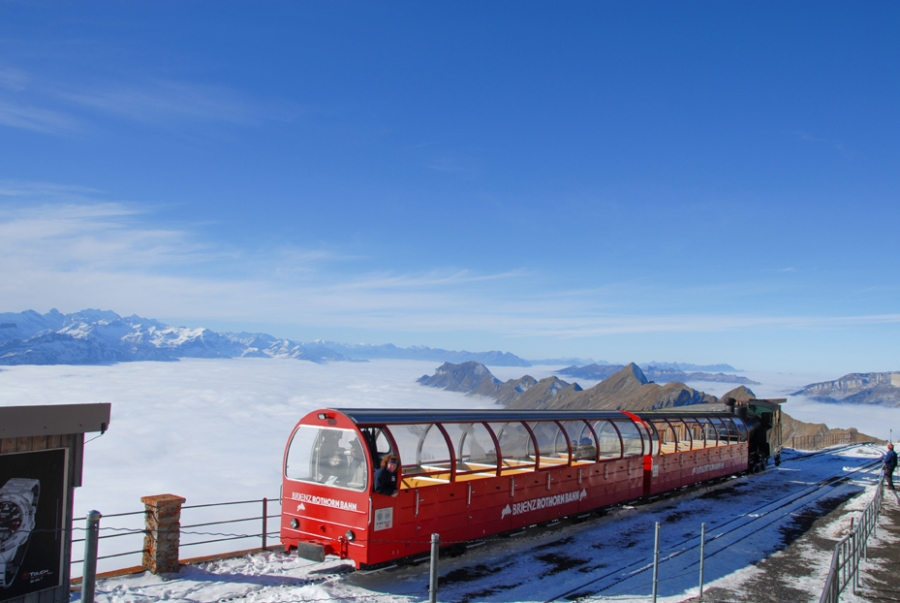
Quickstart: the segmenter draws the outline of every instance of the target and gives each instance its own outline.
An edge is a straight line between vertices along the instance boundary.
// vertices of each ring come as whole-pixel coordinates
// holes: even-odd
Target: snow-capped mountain
[[[379,345],[362,344],[350,345],[320,340],[304,343],[276,337],[263,333],[220,333],[204,328],[171,327],[153,319],[147,319],[134,315],[123,318],[114,312],[90,309],[71,314],[63,314],[54,309],[44,314],[30,310],[19,313],[0,313],[0,365],[37,364],[100,364],[144,360],[176,360],[180,358],[291,358],[319,363],[383,358],[432,360],[440,362],[474,360],[493,365],[528,366],[527,362],[511,354],[498,352],[477,353],[450,351],[419,346],[408,348],[399,348],[391,344]]]
[[[474,361],[493,366],[518,366],[525,367],[532,366],[529,362],[507,352],[492,351],[485,352],[452,351],[424,346],[413,346],[406,348],[401,348],[391,344],[346,344],[322,340],[312,342],[321,345],[349,357],[364,359],[404,359],[459,363]]]

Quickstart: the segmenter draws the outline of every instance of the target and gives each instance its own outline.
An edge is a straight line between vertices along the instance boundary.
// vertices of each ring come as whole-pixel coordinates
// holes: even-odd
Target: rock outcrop
[[[877,404],[891,406],[900,406],[900,388],[891,384],[891,372],[874,372],[872,373],[854,373],[848,374],[836,380],[811,384],[796,392],[791,395],[802,395],[818,401],[860,404]]]
[[[421,377],[417,382],[423,385],[473,395],[479,395],[495,399],[501,404],[508,406],[523,399],[529,404],[539,405],[561,392],[574,387],[556,377],[547,378],[539,381],[528,375],[501,383],[483,364],[473,361],[460,364],[445,363],[436,369],[434,375]],[[576,383],[575,389],[582,391]]]

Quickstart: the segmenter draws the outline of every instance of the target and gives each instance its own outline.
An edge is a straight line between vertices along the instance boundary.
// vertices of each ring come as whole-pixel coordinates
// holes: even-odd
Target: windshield
[[[356,431],[350,430],[301,425],[295,433],[290,445],[285,466],[285,475],[288,479],[310,482],[361,491],[367,488],[368,470],[361,440]]]

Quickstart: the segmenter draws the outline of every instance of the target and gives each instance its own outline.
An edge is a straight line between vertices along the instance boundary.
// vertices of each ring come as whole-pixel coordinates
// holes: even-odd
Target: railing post
[[[81,599],[82,603],[94,603],[98,549],[99,529],[99,523],[102,515],[97,511],[91,511],[87,514],[86,523],[86,530],[84,556],[83,566],[82,591]]]
[[[659,553],[660,523],[656,521],[655,526],[654,559],[653,562],[653,582],[652,599],[653,603],[657,603],[658,583],[658,573]]]
[[[701,535],[700,558],[700,571],[699,590],[698,603],[702,602],[703,592],[704,573],[705,553],[705,523],[701,523]]]
[[[146,515],[145,519],[146,531],[142,565],[154,574],[177,572],[179,567],[180,514],[185,498],[169,494],[142,497],[141,501],[145,504]]]
[[[431,553],[430,570],[429,593],[429,599],[430,603],[437,603],[438,578],[438,566],[439,546],[440,542],[439,538],[439,534],[433,533],[431,537]]]
[[[262,548],[266,550],[267,544],[267,498],[264,497],[262,500]]]

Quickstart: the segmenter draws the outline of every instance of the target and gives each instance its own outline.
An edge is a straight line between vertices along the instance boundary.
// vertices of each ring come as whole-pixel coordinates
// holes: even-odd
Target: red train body
[[[308,559],[323,560],[326,554],[352,559],[358,568],[369,568],[429,551],[431,533],[439,533],[443,543],[465,542],[644,497],[749,469],[749,423],[722,405],[721,411],[667,411],[634,413],[598,411],[439,411],[360,409],[325,409],[308,414],[295,427],[285,452],[281,531],[281,543]],[[374,470],[387,453],[400,457],[397,497],[372,492]]]

